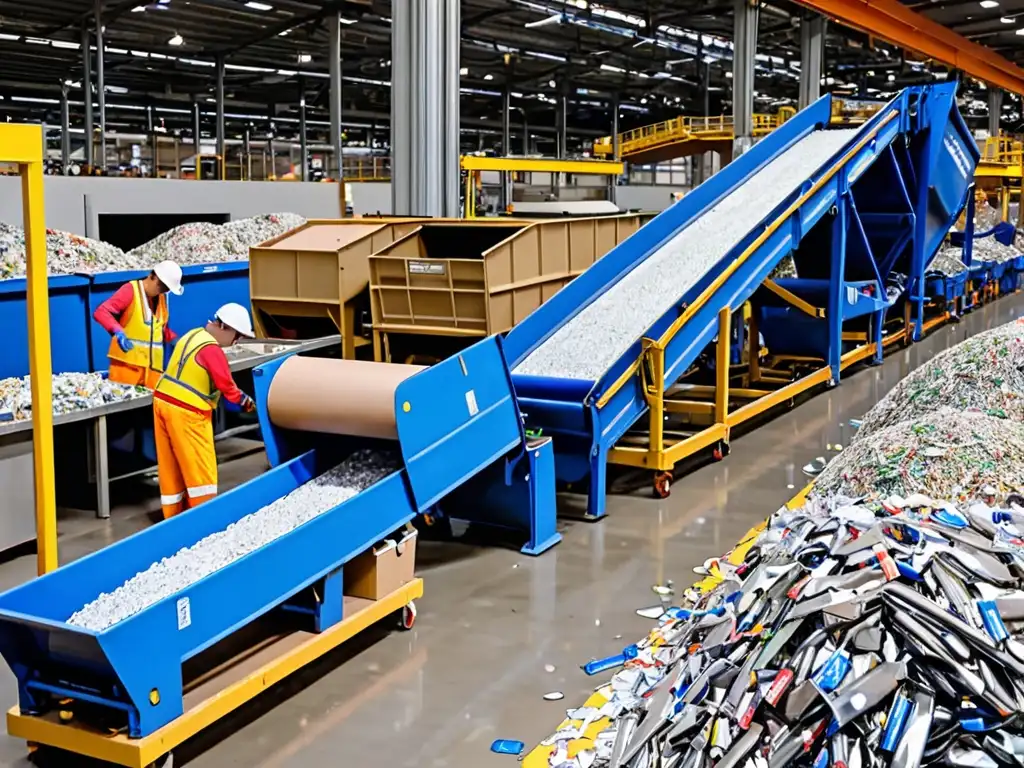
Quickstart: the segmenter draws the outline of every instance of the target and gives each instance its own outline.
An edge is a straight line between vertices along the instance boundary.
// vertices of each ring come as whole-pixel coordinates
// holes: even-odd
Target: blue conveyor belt
[[[797,115],[609,253],[513,329],[505,343],[527,424],[555,438],[557,477],[565,482],[589,481],[589,515],[599,518],[604,512],[604,468],[608,452],[648,409],[641,360],[648,343],[665,344],[664,388],[672,387],[715,336],[719,311],[740,309],[784,256],[794,254],[800,276],[828,282],[828,303],[822,323],[833,380],[838,381],[843,319],[871,314],[878,339],[887,306],[885,280],[894,270],[906,275],[918,330],[923,316],[925,267],[964,204],[979,153],[955,105],[955,82],[939,86],[907,89],[858,129],[834,133],[829,127],[832,100],[826,96]]]

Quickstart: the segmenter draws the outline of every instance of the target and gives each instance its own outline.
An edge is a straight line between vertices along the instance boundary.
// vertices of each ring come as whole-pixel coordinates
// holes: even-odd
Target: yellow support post
[[[39,125],[0,124],[0,160],[18,163],[21,178],[26,249],[27,314],[32,405],[34,474],[37,544],[37,565],[39,576],[54,570],[58,567],[53,437],[52,380],[48,294],[48,277],[43,182],[43,134]]]
[[[729,391],[731,314],[731,310],[727,305],[718,312],[718,342],[716,346],[716,377],[715,410],[715,420],[717,424],[726,424],[728,415]]]
[[[664,399],[665,395],[664,376],[664,348],[656,344],[650,348],[649,357],[652,369],[652,380],[649,386],[648,398],[650,414],[649,453],[652,463],[656,463],[664,448]]]

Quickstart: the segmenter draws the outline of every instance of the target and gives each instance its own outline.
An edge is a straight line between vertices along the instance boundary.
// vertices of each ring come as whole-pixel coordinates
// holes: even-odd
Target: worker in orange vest
[[[223,347],[231,346],[241,337],[254,337],[248,310],[236,303],[228,303],[221,307],[210,322],[183,335],[174,348],[165,371],[155,386],[153,400],[156,450],[163,517],[168,518],[213,498],[218,492],[217,464],[211,415],[222,395],[229,409],[251,413],[256,408],[252,398],[240,390],[234,382]]]
[[[110,381],[153,388],[164,368],[164,344],[171,344],[177,336],[169,327],[169,315],[166,296],[168,292],[178,295],[183,293],[181,268],[174,262],[169,260],[158,263],[145,278],[124,284],[95,310],[93,317],[112,337],[108,352]]]

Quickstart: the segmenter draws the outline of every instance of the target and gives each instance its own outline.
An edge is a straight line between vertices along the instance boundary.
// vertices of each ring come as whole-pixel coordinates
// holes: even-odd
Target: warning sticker
[[[183,630],[191,625],[191,619],[190,600],[187,596],[177,600],[177,619],[178,631]]]
[[[474,417],[479,412],[479,408],[477,402],[474,390],[469,390],[465,392],[465,397],[468,409],[469,415]]]

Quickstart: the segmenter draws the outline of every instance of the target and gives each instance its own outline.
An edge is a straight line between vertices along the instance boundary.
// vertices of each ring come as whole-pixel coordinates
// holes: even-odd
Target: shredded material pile
[[[961,261],[962,251],[960,246],[941,249],[928,266],[928,271],[930,272],[943,274],[947,276],[954,276],[967,271],[967,266]]]
[[[140,264],[151,265],[170,258],[183,266],[199,264],[228,262],[248,259],[249,248],[303,224],[306,219],[291,212],[258,216],[239,220],[220,225],[204,222],[187,223],[174,228],[129,252],[128,256]]]
[[[815,492],[881,500],[893,495],[904,497],[917,493],[926,493],[949,500],[970,501],[981,497],[989,485],[1002,495],[1024,489],[1024,428],[1018,422],[974,412],[963,412],[945,408],[885,427],[858,439],[829,463],[815,481]]]
[[[769,279],[790,278],[794,278],[798,277],[796,266],[792,255],[787,255],[777,264],[769,274]]]
[[[223,530],[211,534],[140,572],[110,593],[103,593],[67,619],[69,624],[97,631],[101,631],[183,590],[211,574],[337,506],[396,470],[401,465],[394,455],[361,449],[332,469],[264,507],[239,519]]]
[[[1003,263],[1012,260],[1021,255],[1017,248],[1000,243],[992,237],[986,237],[973,240],[972,261]]]
[[[54,415],[60,415],[95,408],[106,404],[124,401],[146,396],[148,389],[111,382],[98,373],[61,373],[53,376],[52,391]],[[29,375],[21,378],[8,378],[0,380],[0,413],[16,421],[31,419],[32,414],[32,400]],[[4,422],[0,421],[0,431]]]
[[[904,378],[863,417],[854,442],[862,440],[879,429],[891,426],[905,420],[914,419],[945,406],[961,412],[975,411],[999,418],[1007,418],[1024,425],[1024,323],[1016,321],[972,337],[936,355]]]
[[[125,254],[118,248],[107,243],[66,232],[48,229],[46,234],[48,270],[50,274],[72,274],[76,272],[94,272],[127,269]],[[23,228],[0,222],[0,279],[25,277],[25,237]]]
[[[715,577],[700,590],[687,590],[685,606],[666,608],[649,636],[613,656],[583,665],[588,674],[619,668],[588,705],[570,710],[561,728],[540,746],[540,757],[551,768],[759,768],[877,766],[1019,766],[1024,764],[1024,583],[1024,509],[1007,504],[995,509],[981,503],[963,511],[921,495],[894,507],[867,506],[850,499],[813,499],[798,510],[779,509],[747,552],[714,562]]]
[[[1001,211],[993,206],[984,198],[980,199],[976,198],[974,221],[975,230],[980,232],[988,230],[996,226],[1002,219]]]
[[[306,222],[304,218],[294,213],[275,213],[237,220],[221,225],[199,222],[181,225],[126,253],[112,244],[57,230],[47,230],[47,260],[49,275],[119,271],[144,270],[165,259],[171,259],[183,266],[244,260],[248,259],[249,248],[286,232]],[[24,231],[20,226],[0,223],[0,280],[26,276]]]

